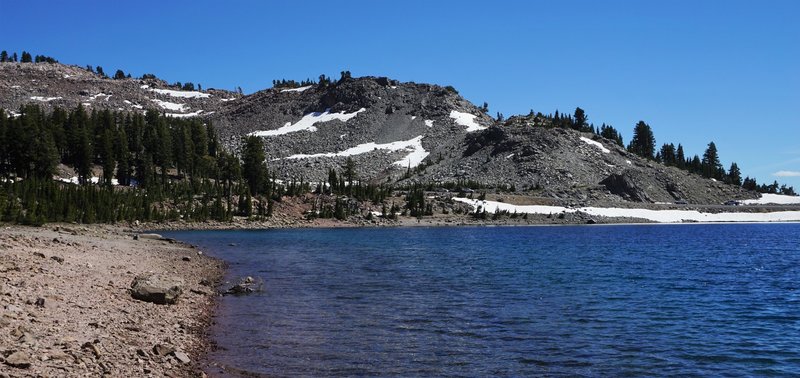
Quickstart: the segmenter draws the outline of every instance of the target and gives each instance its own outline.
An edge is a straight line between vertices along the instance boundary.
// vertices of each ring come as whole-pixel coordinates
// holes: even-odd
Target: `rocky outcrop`
[[[182,279],[153,273],[149,273],[135,277],[131,285],[130,291],[133,298],[148,302],[159,304],[174,304],[183,291],[183,287],[184,283]]]
[[[636,202],[652,202],[647,195],[630,177],[624,173],[615,173],[610,175],[599,183],[606,187],[613,194],[623,197],[624,199]]]

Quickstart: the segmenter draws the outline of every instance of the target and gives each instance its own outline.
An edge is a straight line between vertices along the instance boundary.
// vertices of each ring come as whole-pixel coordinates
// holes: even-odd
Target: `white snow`
[[[632,162],[629,160],[624,161],[627,163],[625,164],[632,165]]]
[[[329,109],[321,113],[317,112],[306,115],[302,119],[295,123],[287,122],[283,127],[273,130],[256,131],[247,135],[251,135],[264,137],[282,135],[294,132],[305,131],[309,131],[313,132],[318,129],[313,124],[326,122],[334,120],[339,120],[343,122],[346,122],[356,116],[357,114],[366,110],[364,107],[354,113],[347,113],[343,112],[339,113],[330,113]]]
[[[227,98],[226,99],[222,99],[220,100],[224,102],[233,101],[237,99],[235,98]]]
[[[15,118],[21,115],[20,113],[13,111],[9,111],[9,117],[11,118]]]
[[[128,105],[132,104],[129,100],[126,100],[122,101],[126,104],[130,104]]]
[[[433,125],[434,121],[432,120],[425,120],[424,122],[427,127],[433,127]]]
[[[20,85],[14,85],[10,87],[13,89],[17,89],[21,88]]]
[[[610,153],[610,150],[606,148],[599,142],[590,139],[585,137],[580,137],[580,139],[584,142],[588,144],[596,147],[602,151],[604,153]]]
[[[542,214],[574,213],[579,211],[594,216],[621,217],[641,218],[660,223],[703,222],[775,222],[800,221],[800,211],[788,211],[761,213],[737,213],[731,212],[715,213],[705,213],[693,210],[653,210],[643,209],[587,207],[579,208],[568,208],[556,206],[521,205],[514,205],[492,201],[483,201],[464,198],[453,198],[453,200],[471,205],[474,209],[480,206],[489,213],[493,213],[497,210],[521,213]]]
[[[72,176],[74,177],[66,178],[57,178],[57,180],[68,183],[77,184],[79,184],[79,180],[77,176]],[[90,182],[93,184],[98,184],[102,178],[94,176],[90,178]],[[115,186],[119,185],[119,183],[117,179],[112,178],[111,180],[111,184]]]
[[[85,102],[81,104],[85,107],[88,107],[92,105],[91,103]]]
[[[741,202],[744,204],[800,204],[800,196],[793,196],[774,194],[765,193],[759,199],[755,199],[745,200]]]
[[[416,116],[411,116],[411,119],[412,121],[416,119],[418,117]]]
[[[514,153],[507,155],[505,158],[505,159],[509,159],[513,157],[514,155],[515,157],[515,153]]]
[[[146,89],[150,87],[149,85],[141,85],[140,88],[142,89]]]
[[[177,111],[182,111],[180,112],[186,111],[186,105],[184,104],[179,104],[160,100],[156,99],[152,99],[153,103],[154,102],[163,108],[168,110]]]
[[[452,110],[449,116],[458,124],[467,127],[466,131],[469,132],[477,131],[486,129],[486,127],[480,125],[475,121],[476,115],[471,114]]]
[[[64,74],[63,77],[65,79],[67,79],[71,77],[71,75]]]
[[[131,105],[133,108],[140,109],[140,110],[144,108],[142,105],[136,104]]]
[[[112,95],[102,93],[101,91],[100,93],[98,93],[89,97],[89,101],[93,101],[97,99],[99,97],[105,97],[105,101],[108,101]]]
[[[168,95],[172,97],[181,98],[208,98],[212,96],[209,94],[197,91],[183,91],[163,89],[151,89],[151,91],[161,94]]]
[[[310,84],[309,86],[305,86],[296,88],[287,89],[283,89],[279,92],[303,92],[313,87]]]
[[[194,117],[199,115],[204,112],[202,111],[204,110],[197,110],[197,111],[190,113],[165,113],[165,116],[169,117],[178,118],[183,118]]]
[[[49,102],[55,100],[62,99],[62,97],[48,97],[36,96],[32,96],[31,99],[32,100],[40,101],[45,102]]]
[[[358,155],[378,150],[386,150],[390,152],[395,151],[406,150],[410,153],[402,159],[392,164],[404,167],[416,167],[430,154],[423,147],[421,143],[423,136],[418,136],[414,138],[406,141],[398,141],[389,143],[379,144],[372,142],[358,145],[343,151],[331,153],[307,154],[303,154],[291,155],[285,159],[301,159],[323,157],[342,157]]]

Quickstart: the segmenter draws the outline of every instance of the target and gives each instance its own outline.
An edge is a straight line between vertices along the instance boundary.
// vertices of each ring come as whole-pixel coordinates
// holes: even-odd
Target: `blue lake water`
[[[203,250],[230,263],[229,277],[251,276],[263,279],[265,290],[255,295],[223,298],[213,334],[220,348],[209,357],[213,360],[242,371],[281,376],[709,376],[800,376],[800,224],[745,224],[741,225],[671,225],[535,227],[486,227],[166,232],[168,236],[201,246]]]

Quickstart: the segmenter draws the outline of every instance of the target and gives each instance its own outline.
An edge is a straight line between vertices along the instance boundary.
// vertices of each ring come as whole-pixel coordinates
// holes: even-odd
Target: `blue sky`
[[[777,180],[800,188],[800,177],[775,177],[776,171],[800,172],[800,91],[800,1],[401,1],[139,1],[135,2],[0,0],[0,49],[50,55],[64,63],[101,66],[110,74],[119,68],[136,76],[150,72],[169,81],[191,81],[209,87],[233,89],[239,86],[248,93],[271,86],[271,80],[316,78],[321,72],[335,77],[346,68],[355,76],[372,75],[453,86],[475,104],[489,103],[491,113],[501,112],[507,116],[533,110],[572,112],[577,105],[586,110],[591,122],[613,124],[628,142],[635,122],[643,119],[653,127],[659,148],[663,142],[682,143],[688,153],[702,155],[709,141],[715,141],[725,168],[733,161],[761,183]]]

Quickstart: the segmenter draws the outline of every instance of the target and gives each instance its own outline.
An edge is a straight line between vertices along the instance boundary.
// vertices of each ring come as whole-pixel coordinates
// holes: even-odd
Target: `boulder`
[[[5,362],[7,365],[18,368],[26,368],[30,367],[31,363],[31,356],[23,351],[17,351],[6,357]]]
[[[138,234],[138,238],[136,238],[136,240],[141,239],[146,239],[159,240],[163,239],[162,235],[154,233],[144,233],[142,234]]]
[[[148,302],[159,304],[174,304],[182,293],[184,284],[183,280],[177,277],[171,277],[152,273],[136,276],[131,285],[131,294],[133,298]]]

